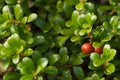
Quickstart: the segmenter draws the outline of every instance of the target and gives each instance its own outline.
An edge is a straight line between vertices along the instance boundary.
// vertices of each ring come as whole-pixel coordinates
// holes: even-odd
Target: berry
[[[103,48],[101,47],[97,48],[96,49],[95,47],[94,52],[101,54],[103,52]]]
[[[89,54],[94,51],[94,49],[90,43],[84,43],[81,47],[82,52],[85,54]]]

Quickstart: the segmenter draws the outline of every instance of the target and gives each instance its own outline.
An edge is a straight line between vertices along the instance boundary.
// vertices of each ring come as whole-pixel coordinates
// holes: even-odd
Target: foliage
[[[120,79],[119,72],[120,74],[120,57],[119,59],[120,45],[119,41],[120,39],[120,0],[110,0],[106,2],[102,1],[88,0],[31,0],[0,0],[0,75],[2,80],[111,80],[109,79],[116,80]],[[81,46],[85,43],[90,43],[95,48],[103,48],[102,53],[92,52],[89,54],[84,54],[81,49]]]

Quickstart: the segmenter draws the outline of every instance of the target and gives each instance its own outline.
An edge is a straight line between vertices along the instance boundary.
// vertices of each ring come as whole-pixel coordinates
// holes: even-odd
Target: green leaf
[[[46,58],[40,58],[37,63],[38,66],[37,67],[35,74],[36,75],[43,70],[45,70],[43,69],[47,66],[48,62],[48,59]]]
[[[46,73],[50,75],[57,75],[58,71],[58,69],[54,66],[49,66],[45,68],[44,71]]]
[[[19,56],[20,55],[16,54],[12,57],[12,61],[15,65],[16,64],[19,62]]]
[[[8,68],[10,64],[10,60],[8,60],[10,59],[6,60],[2,62],[2,66],[1,67],[3,71],[7,70],[7,68]]]
[[[84,76],[85,77],[83,69],[80,67],[74,66],[73,69],[73,71],[78,80],[84,80]]]
[[[12,56],[15,52],[15,51],[9,48],[2,48],[1,51],[1,55],[10,56]]]
[[[34,51],[30,48],[29,48],[25,50],[24,55],[25,56],[30,56],[33,52]]]
[[[86,24],[85,16],[86,15],[82,14],[78,16],[77,21],[81,27],[85,22]]]
[[[100,41],[102,42],[106,42],[111,40],[113,36],[111,35],[107,35]]]
[[[26,24],[27,20],[27,17],[23,17],[21,21],[21,23]]]
[[[9,6],[4,6],[2,10],[3,14],[8,13],[6,12],[10,12]]]
[[[50,56],[49,59],[49,63],[50,65],[54,65],[60,58],[60,55],[58,54],[54,54]]]
[[[30,45],[35,46],[36,46],[45,42],[45,40],[44,36],[40,35],[34,37],[34,42]]]
[[[116,54],[116,50],[115,49],[111,49],[110,52],[109,58],[108,58],[107,62],[112,61],[110,60],[114,60],[113,59]]]
[[[98,11],[101,16],[103,13],[103,12],[108,11],[112,9],[112,7],[108,5],[101,5],[100,7],[99,5]]]
[[[58,46],[62,47],[66,41],[69,37],[70,36],[58,36],[57,39],[58,43],[57,41],[58,45]]]
[[[98,67],[102,65],[103,65],[104,61],[103,59],[102,61],[100,54],[95,53],[91,53],[90,55],[90,59],[93,61],[93,65],[96,67]]]
[[[91,76],[92,80],[100,80],[100,77],[96,74],[94,74]]]
[[[79,35],[82,36],[86,34],[87,33],[87,29],[82,29],[79,31]]]
[[[74,34],[74,30],[71,28],[69,29],[62,29],[61,34],[70,36]]]
[[[51,28],[48,23],[44,20],[40,18],[39,17],[36,21],[35,19],[35,25],[41,29],[42,31],[46,33],[47,32],[51,29]]]
[[[110,45],[109,44],[105,44],[104,49],[103,47],[103,52],[107,54],[108,53],[110,52]]]
[[[29,74],[27,74],[23,76],[19,79],[22,80],[34,80],[34,79],[33,75]]]
[[[23,14],[22,11],[20,4],[16,4],[14,8],[14,11],[15,17],[18,21],[19,20],[21,19]]]
[[[65,28],[65,20],[59,15],[55,15],[54,19],[53,17],[53,21],[54,21],[56,25],[60,26],[61,28]]]
[[[93,42],[92,46],[96,48],[98,48],[102,46],[102,43],[98,42]]]
[[[103,54],[101,54],[101,59],[105,61],[109,59],[110,55],[110,45],[108,44],[106,44],[103,49]]]
[[[78,10],[84,10],[85,8],[84,7],[84,3],[79,3],[74,7]]]
[[[110,20],[110,25],[111,23],[112,27],[117,27],[118,21],[118,16],[113,16]]]
[[[72,76],[70,70],[68,69],[63,69],[62,74],[63,75],[65,79],[62,80],[72,80]]]
[[[114,71],[115,73],[115,65],[111,63],[110,63],[106,64],[106,66],[104,72],[106,75],[111,75]]]
[[[90,59],[94,61],[94,60],[99,59],[100,59],[100,54],[98,54],[94,52],[90,54]]]
[[[33,62],[36,63],[42,56],[43,55],[39,52],[35,50],[34,49],[32,56],[31,54]]]
[[[46,58],[40,58],[37,63],[37,65],[41,67],[43,69],[47,66],[48,62],[48,59]]]
[[[59,51],[59,52],[61,56],[67,54],[68,54],[68,50],[67,47],[61,47]]]
[[[15,53],[19,53],[18,54],[23,51],[23,50],[25,47],[25,41],[21,39],[20,38],[18,34],[14,34],[10,36],[4,44],[4,46],[13,50],[17,52]]]
[[[87,13],[85,16],[85,19],[87,22],[88,23],[91,25],[92,25],[92,17],[91,13]]]
[[[77,20],[79,16],[79,11],[77,11],[75,10],[72,14],[72,23],[75,27],[79,27],[78,21]]]
[[[79,36],[72,36],[71,39],[72,43],[73,42],[81,41],[81,37]]]
[[[61,55],[61,59],[59,60],[61,65],[63,65],[69,60],[69,56],[67,55]]]
[[[37,17],[38,17],[36,13],[31,13],[28,17],[28,18],[27,22],[31,22],[37,19]]]
[[[59,12],[63,12],[63,5],[64,5],[62,1],[58,1],[56,6],[58,11]]]
[[[4,1],[8,4],[14,4],[18,1],[14,0],[6,0]]]
[[[18,63],[17,67],[18,71],[19,69],[21,73],[24,74],[32,74],[34,70],[34,66],[33,62],[30,58],[26,57],[24,57],[21,62]]]
[[[94,9],[94,4],[90,2],[86,2],[85,4],[84,2],[84,6],[86,10],[88,10],[93,11]]]
[[[19,73],[13,72],[9,72],[7,73],[3,76],[3,80],[19,80],[21,76]]]
[[[74,65],[79,65],[83,63],[83,61],[82,57],[78,54],[72,54],[70,57],[70,62]]]

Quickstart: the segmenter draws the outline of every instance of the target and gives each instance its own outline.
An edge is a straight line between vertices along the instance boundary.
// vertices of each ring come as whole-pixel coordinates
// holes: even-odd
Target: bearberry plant
[[[120,80],[120,51],[120,41],[119,43],[120,37],[120,0],[0,0],[0,80]]]

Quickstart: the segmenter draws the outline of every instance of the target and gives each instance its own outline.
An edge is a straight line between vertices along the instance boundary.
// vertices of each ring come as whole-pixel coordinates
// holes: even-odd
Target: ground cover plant
[[[120,0],[0,0],[0,79],[3,80],[120,80]]]

